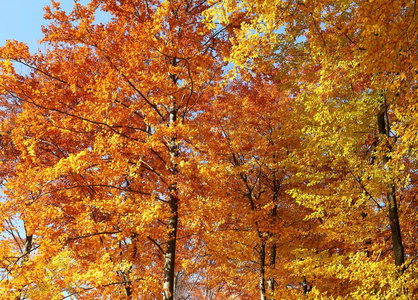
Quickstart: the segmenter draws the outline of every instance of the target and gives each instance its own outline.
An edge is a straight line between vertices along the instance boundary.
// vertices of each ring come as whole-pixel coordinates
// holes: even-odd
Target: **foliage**
[[[92,0],[85,6],[76,1],[72,12],[64,12],[56,1],[44,10],[50,24],[43,29],[46,50],[31,54],[24,43],[9,40],[0,50],[1,152],[3,201],[1,205],[0,290],[3,299],[305,299],[411,299],[418,293],[417,268],[417,107],[418,15],[415,1],[247,1],[224,0],[202,1]],[[15,71],[17,64],[26,67],[22,73]],[[106,13],[107,21],[95,19]]]

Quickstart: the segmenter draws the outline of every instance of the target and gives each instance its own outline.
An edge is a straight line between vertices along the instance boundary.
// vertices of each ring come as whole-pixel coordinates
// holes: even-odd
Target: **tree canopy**
[[[9,40],[0,50],[0,174],[3,199],[0,203],[0,299],[261,299],[413,299],[418,293],[418,200],[418,120],[417,116],[418,46],[418,17],[416,1],[391,1],[173,0],[91,0],[86,6],[75,0],[72,11],[64,11],[55,0],[44,11],[49,24],[43,28],[45,49],[31,54],[24,41]],[[98,14],[107,14],[106,22],[97,18]]]

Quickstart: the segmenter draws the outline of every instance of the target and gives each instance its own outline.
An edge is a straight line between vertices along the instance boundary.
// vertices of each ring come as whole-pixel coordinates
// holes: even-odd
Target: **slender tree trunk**
[[[387,186],[387,201],[388,211],[390,222],[391,233],[395,266],[401,266],[405,262],[404,253],[404,249],[401,234],[399,219],[399,215],[396,197],[396,188],[392,181]],[[379,133],[388,137],[390,132],[390,126],[387,111],[386,99],[384,95],[383,97],[385,101],[384,106],[381,112],[377,115]],[[388,163],[390,159],[390,155],[385,155],[383,158],[383,166],[386,171],[390,172],[390,167],[389,169]],[[390,145],[388,151],[391,152]]]
[[[123,278],[125,282],[124,284],[125,288],[126,298],[128,300],[132,300],[133,298],[133,292],[131,275],[132,271],[132,265],[131,265],[128,270],[128,271],[123,274]],[[135,261],[136,257],[137,257],[138,249],[136,245],[137,241],[137,236],[139,236],[135,233],[131,235],[131,239],[133,246],[132,256],[131,261]]]
[[[265,279],[265,253],[265,243],[263,242],[261,242],[259,257],[260,262],[259,260],[260,265],[259,270],[259,279],[260,295],[260,299],[262,300],[266,300],[266,296]]]
[[[258,221],[255,222],[257,230],[258,236],[260,239],[259,262],[259,278],[260,300],[267,300],[266,295],[266,282],[265,277],[266,261],[266,243],[264,237],[265,233],[266,235],[269,233],[260,231]],[[255,186],[251,187],[248,182],[248,179],[246,175],[240,172],[240,176],[244,183],[247,189],[247,193],[244,195],[248,198],[251,205],[251,211],[256,211],[256,206],[255,202],[253,198],[253,193]],[[233,160],[235,165],[239,166],[240,164],[236,157],[234,153],[232,153]],[[260,197],[256,197],[257,200]]]
[[[164,264],[164,282],[163,287],[164,291],[163,298],[165,300],[173,300],[174,289],[175,269],[174,271],[175,265],[176,246],[177,232],[178,216],[177,205],[177,197],[174,195],[170,195],[170,211],[172,215],[169,220],[168,225],[168,238],[167,247],[164,256],[165,263]],[[175,187],[171,186],[172,192],[175,192]]]
[[[132,298],[132,286],[130,282],[129,281],[129,276],[124,275],[124,280],[128,282],[124,284],[125,289],[126,297],[127,300],[131,300]]]
[[[163,300],[173,300],[174,294],[175,265],[175,264],[178,218],[178,208],[177,185],[174,181],[169,187],[169,207],[171,215],[168,222],[168,240],[166,250],[164,256],[164,267]],[[169,150],[171,158],[171,164],[170,168],[173,175],[177,173],[177,166],[174,160],[179,154],[179,150],[177,142],[177,138],[173,136],[170,141]],[[170,111],[170,125],[172,127],[177,118],[177,112],[178,108],[176,108],[175,101],[173,101]]]
[[[30,260],[29,259],[29,254],[32,249],[33,239],[33,235],[28,235],[27,234],[24,248],[24,252],[23,255],[25,256],[23,260],[24,261]]]
[[[274,170],[273,173],[273,198],[272,200],[274,205],[271,214],[273,225],[274,227],[277,216],[277,212],[278,204],[277,202],[278,198],[278,193],[280,188],[280,184],[276,177],[276,170]],[[277,247],[275,241],[271,247],[270,260],[270,269],[272,270],[275,268]],[[273,276],[269,278],[268,283],[268,288],[269,294],[273,294],[275,289],[275,281]],[[276,157],[274,153],[273,155],[273,159],[277,158]],[[274,234],[270,234],[271,237]]]
[[[274,269],[276,260],[276,244],[273,244],[271,247],[270,260],[270,268],[273,269]],[[268,281],[268,290],[270,294],[274,293],[275,288],[275,284],[274,277],[270,277]]]
[[[25,262],[29,260],[29,255],[32,250],[33,240],[33,235],[29,235],[26,233],[26,239],[22,255],[21,265]],[[16,300],[20,300],[22,299],[23,287],[22,289],[18,289],[18,294],[17,292]],[[25,226],[25,230],[26,232],[26,227]]]
[[[404,249],[401,235],[401,231],[399,221],[399,216],[396,198],[395,189],[395,184],[389,184],[388,187],[387,197],[389,214],[390,224],[392,239],[394,258],[396,266],[400,266],[404,264],[405,260],[404,255]]]

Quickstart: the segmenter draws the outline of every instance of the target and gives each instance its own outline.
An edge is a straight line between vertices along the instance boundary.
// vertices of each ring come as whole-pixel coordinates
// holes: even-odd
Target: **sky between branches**
[[[0,46],[3,46],[7,40],[12,39],[27,43],[32,54],[39,48],[44,48],[37,43],[43,38],[41,27],[43,25],[47,25],[48,21],[43,19],[44,12],[43,8],[52,2],[49,0],[0,0]],[[74,0],[63,0],[60,1],[62,9],[69,11],[72,9]],[[84,4],[88,1],[83,0],[78,2]]]

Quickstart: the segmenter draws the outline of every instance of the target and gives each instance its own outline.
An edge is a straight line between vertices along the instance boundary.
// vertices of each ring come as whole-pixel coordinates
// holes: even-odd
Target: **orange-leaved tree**
[[[287,299],[297,299],[303,296],[303,288],[299,283],[303,278],[303,269],[293,273],[290,268],[292,261],[299,260],[297,248],[313,248],[321,239],[313,229],[318,223],[303,220],[311,211],[296,203],[288,192],[300,184],[288,182],[297,171],[289,158],[289,154],[299,147],[301,142],[299,138],[301,127],[293,122],[293,118],[297,113],[297,105],[292,98],[287,76],[279,77],[277,72],[272,73],[252,74],[244,73],[225,87],[223,93],[214,100],[212,106],[201,117],[206,131],[216,135],[216,139],[202,141],[199,145],[200,152],[205,158],[199,169],[209,188],[210,208],[205,208],[204,216],[216,215],[211,218],[215,224],[209,224],[206,249],[207,263],[203,266],[211,276],[210,278],[223,288],[216,299],[234,298],[243,299],[281,299],[285,294]],[[219,248],[219,241],[224,246]]]
[[[6,218],[16,212],[25,225],[32,246],[21,255],[26,256],[23,263],[15,263],[12,270],[7,270],[0,288],[8,298],[40,297],[44,299],[59,299],[73,295],[76,299],[154,298],[173,299],[176,272],[181,272],[183,262],[193,258],[194,248],[199,246],[190,238],[201,229],[194,221],[193,209],[202,205],[203,198],[199,196],[199,182],[195,183],[191,170],[196,169],[196,160],[189,160],[193,155],[193,138],[200,127],[196,117],[204,111],[217,91],[225,63],[222,56],[228,49],[228,32],[224,27],[209,28],[202,21],[202,12],[209,6],[203,1],[116,1],[93,0],[85,6],[75,1],[73,11],[66,13],[55,1],[46,10],[45,18],[51,21],[44,29],[46,50],[31,55],[23,43],[10,41],[0,49],[1,66],[2,136],[10,151],[4,151],[3,156],[6,174],[5,191],[8,200],[1,206]],[[53,281],[54,288],[43,288],[49,272],[56,272],[61,275]],[[21,64],[26,68],[23,74],[16,73],[13,66]],[[95,20],[97,13],[105,17],[106,21]]]

